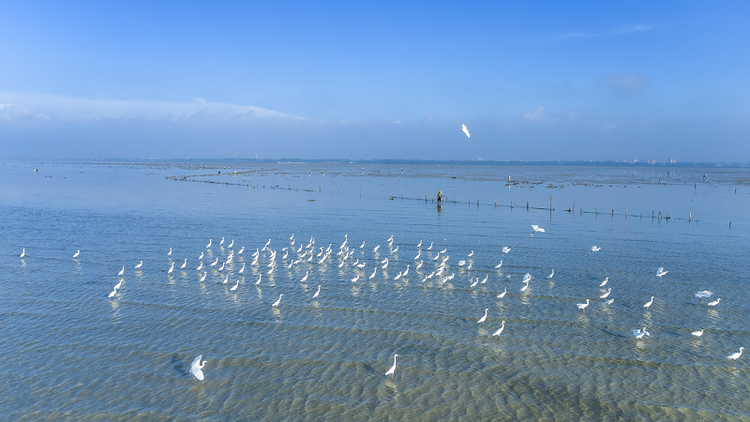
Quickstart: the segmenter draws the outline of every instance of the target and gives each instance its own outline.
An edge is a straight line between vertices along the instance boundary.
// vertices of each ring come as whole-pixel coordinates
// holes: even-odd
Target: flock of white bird
[[[327,248],[319,247],[316,253],[315,238],[311,237],[306,245],[301,244],[297,248],[294,233],[289,239],[289,246],[281,249],[287,270],[302,262],[322,264],[329,260],[333,252],[331,243]],[[432,253],[434,241],[425,250],[433,255],[430,260],[440,262],[435,269],[421,279],[422,284],[434,277],[442,284],[454,279],[455,273],[447,274],[449,256],[446,248]],[[266,275],[272,276],[277,266],[277,251],[270,248],[271,238],[260,248],[251,255],[251,267],[260,268],[261,253],[265,251],[268,261]],[[344,267],[353,257],[356,249],[364,251],[366,242],[362,242],[359,248],[350,247],[347,234],[336,254],[339,260],[338,268]],[[209,266],[221,273],[235,259],[234,240],[228,244],[229,254],[218,269],[219,259],[218,256]],[[193,360],[189,372],[198,380],[204,380],[203,369],[207,361],[200,355]],[[390,265],[389,257],[380,260],[377,255],[380,245],[373,247],[373,255],[376,260],[375,267],[367,280],[371,280],[378,274],[378,266],[384,270]],[[365,277],[363,272],[368,262],[357,259],[350,263],[356,274],[350,280],[353,284]],[[107,297],[111,299],[116,296],[124,281],[125,265],[118,272],[119,279]],[[422,240],[417,246],[417,255],[413,258],[417,271],[424,265]],[[199,272],[205,269],[203,259],[205,255],[202,251],[198,257],[199,265],[195,268],[199,273],[201,283],[206,280],[207,271]],[[646,327],[632,330],[633,336],[639,340],[651,336]],[[599,296],[608,306],[616,300],[611,295],[612,287]],[[522,279],[523,286],[519,291],[526,292],[533,277],[527,272]],[[411,264],[407,264],[405,269],[397,273],[393,280],[398,280],[409,275]],[[707,289],[694,294],[700,300],[709,298],[714,294]],[[393,247],[394,237],[392,234],[387,241],[391,256],[399,250],[399,246]],[[396,371],[398,354],[394,354],[393,366],[384,375],[393,377]],[[471,287],[488,282],[489,274],[480,281],[479,277],[471,278]],[[740,347],[738,352],[728,355],[727,359],[735,361],[742,355],[744,348]],[[576,303],[577,308],[583,312],[590,305],[591,299],[587,298],[584,303]],[[500,336],[506,327],[504,319],[492,336]],[[477,323],[482,325],[487,319],[490,309],[485,309],[483,316],[478,319]],[[466,265],[466,260],[459,260],[458,266],[470,271],[472,264]],[[532,236],[536,233],[545,233],[544,229],[532,224]],[[669,272],[660,267],[655,274],[660,279]],[[319,285],[311,299],[318,299],[323,286]],[[653,305],[655,297],[651,296],[650,300],[644,304],[643,308],[648,309]],[[236,292],[242,279],[238,279],[229,291]],[[271,306],[276,309],[280,306],[283,293]],[[719,305],[721,298],[707,303],[710,308]],[[690,333],[698,338],[704,334],[704,329]],[[505,246],[501,248],[503,256],[511,251],[511,247]],[[610,281],[608,276],[598,285],[601,289]],[[495,297],[502,299],[507,293],[507,287]],[[305,283],[310,275],[308,270],[299,282]],[[244,274],[247,262],[243,262],[238,274]],[[173,273],[175,264],[173,260],[166,273]],[[143,268],[143,260],[134,266],[135,271]],[[179,268],[186,269],[188,260],[186,257]],[[263,278],[262,273],[254,284],[259,287]],[[599,252],[601,248],[593,245],[590,253]],[[210,239],[205,249],[210,250],[214,239]],[[245,250],[244,245],[236,254],[241,257]],[[77,260],[82,251],[78,250],[72,257]],[[223,285],[229,283],[229,274],[222,281]],[[25,247],[20,254],[20,258],[26,258]],[[553,268],[547,278],[552,279],[555,273]],[[494,268],[499,269],[503,264],[502,259]],[[473,249],[466,257],[470,258],[475,255]],[[219,245],[223,246],[226,238],[222,237]],[[166,254],[171,261],[172,249]]]

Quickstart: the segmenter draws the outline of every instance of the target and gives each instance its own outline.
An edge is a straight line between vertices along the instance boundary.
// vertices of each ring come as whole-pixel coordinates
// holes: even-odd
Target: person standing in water
[[[437,198],[437,204],[440,205],[441,205],[443,196],[441,189],[438,193]]]

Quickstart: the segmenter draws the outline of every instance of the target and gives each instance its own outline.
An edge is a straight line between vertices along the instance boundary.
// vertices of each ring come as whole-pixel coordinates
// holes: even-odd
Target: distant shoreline
[[[77,159],[55,160],[8,160],[12,162],[62,162],[100,164],[144,164],[175,163],[228,163],[249,164],[256,163],[263,164],[267,163],[282,164],[322,163],[339,164],[354,164],[429,165],[496,166],[541,166],[612,167],[626,167],[630,168],[639,167],[672,168],[750,168],[750,162],[725,163],[721,162],[671,162],[623,161],[603,160],[599,161],[587,160],[531,161],[514,160],[510,161],[480,160],[427,160],[405,159],[370,159],[362,160],[340,159],[297,159],[291,158],[269,159],[238,159],[234,158],[214,159],[201,158],[177,159],[128,159],[112,158],[110,159]]]

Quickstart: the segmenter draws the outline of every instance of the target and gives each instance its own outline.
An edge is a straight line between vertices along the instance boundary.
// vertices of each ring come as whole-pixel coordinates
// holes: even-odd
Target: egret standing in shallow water
[[[649,309],[652,304],[653,304],[654,298],[653,296],[652,296],[650,301],[644,304],[643,307]]]
[[[280,294],[279,298],[273,305],[272,303],[272,307],[278,307],[280,303],[281,299],[283,295],[284,294]]]
[[[123,276],[125,268],[124,265],[121,270],[118,274],[118,276]]]
[[[395,354],[394,357],[394,362],[392,367],[385,373],[386,377],[390,375],[393,379],[393,377],[397,366],[396,359],[398,355],[399,354]]]
[[[24,258],[26,256],[25,249],[24,247],[22,250],[22,253],[20,254],[20,258]]]
[[[477,323],[481,323],[485,322],[486,319],[488,314],[488,309],[485,309],[485,311],[484,316],[480,318],[477,322]]]
[[[717,298],[716,300],[708,303],[707,305],[713,307],[717,306],[719,303],[721,299],[722,298]]]
[[[691,334],[696,337],[701,337],[703,335],[704,331],[702,328],[701,330],[693,332]]]
[[[203,361],[201,364],[202,355],[200,355],[194,359],[191,365],[190,372],[194,377],[200,381],[204,380],[204,375],[202,370],[205,365],[207,361]]]
[[[552,278],[553,278],[555,270],[553,268],[550,274],[549,274],[547,278],[551,279]]]
[[[660,278],[668,273],[668,271],[664,271],[664,269],[665,268],[661,267],[657,269],[656,276]]]
[[[727,355],[727,359],[731,359],[729,360],[735,361],[741,356],[744,349],[743,347],[740,347],[739,352],[734,353],[728,356]]]
[[[212,239],[210,239],[208,245],[207,243],[206,249],[210,249],[210,248],[212,244]]]
[[[602,281],[601,285],[600,283],[600,287],[601,287],[605,286],[608,282],[609,277],[606,277],[604,281]]]
[[[607,292],[600,296],[600,298],[605,299],[609,296],[611,292],[611,288],[609,288]]]
[[[505,287],[505,290],[501,293],[497,295],[497,298],[503,298],[507,293],[507,287]]]
[[[321,286],[319,285],[317,290],[313,297],[313,299],[317,298],[319,295],[321,290]]]
[[[135,269],[140,269],[142,267],[143,263],[142,259],[135,267]]]
[[[505,321],[503,320],[501,324],[501,326],[497,331],[492,334],[492,336],[498,336],[502,333],[504,329]]]
[[[80,250],[76,250],[78,251],[73,255],[74,260],[75,259],[79,256],[80,252]]]
[[[585,310],[585,308],[589,306],[590,300],[588,299],[586,299],[586,303],[579,303],[575,305],[581,310]]]
[[[234,286],[229,290],[233,291],[236,291],[239,285],[240,281],[239,279],[238,279],[235,285],[236,286]]]
[[[601,250],[601,248],[595,245],[593,247],[592,245],[591,252],[596,252]]]

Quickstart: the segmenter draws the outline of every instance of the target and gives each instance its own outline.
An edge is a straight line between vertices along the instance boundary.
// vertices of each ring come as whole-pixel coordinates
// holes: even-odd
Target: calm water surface
[[[251,164],[200,166],[7,162],[0,172],[0,293],[2,418],[15,420],[750,420],[750,355],[731,363],[726,356],[750,345],[748,284],[750,240],[750,173],[742,169],[666,169],[467,166],[403,166],[340,164]],[[201,383],[188,374],[191,360],[201,353],[207,361]],[[331,245],[332,255],[323,263],[302,253],[313,237],[315,254]],[[695,298],[695,292],[708,289],[722,302],[714,308]],[[425,198],[440,190],[449,198],[440,210]],[[600,284],[607,276],[615,303],[605,305]],[[425,279],[443,261],[434,257],[445,248],[445,273]],[[400,360],[393,380],[384,376],[397,352]],[[637,341],[630,331],[646,326],[652,336]],[[125,266],[122,287],[113,298],[107,298]],[[351,258],[336,254],[347,236]],[[271,249],[277,252],[275,271],[268,276]],[[651,219],[651,211],[671,214],[671,220]],[[252,254],[271,239],[254,266]],[[521,291],[524,274],[532,275],[527,291]],[[660,279],[654,275],[659,266],[670,272]],[[531,223],[547,230],[531,236]],[[587,298],[592,302],[584,312],[576,308]],[[233,249],[234,261],[218,271]],[[197,271],[201,251],[206,270]],[[533,208],[548,207],[552,195],[554,212]],[[505,320],[505,331],[492,337]],[[476,323],[488,308],[487,321]],[[283,294],[279,308],[270,306]],[[704,328],[702,338],[690,335]],[[654,295],[654,305],[642,307]]]

